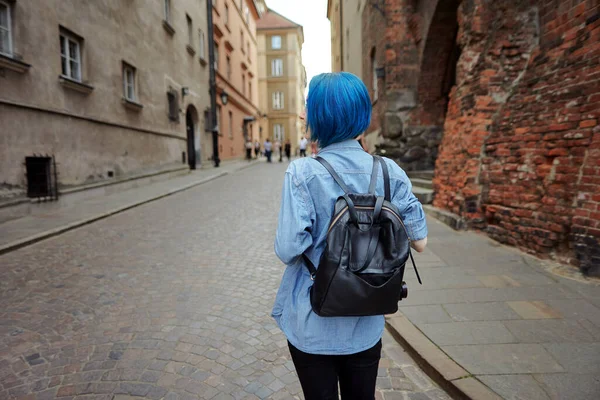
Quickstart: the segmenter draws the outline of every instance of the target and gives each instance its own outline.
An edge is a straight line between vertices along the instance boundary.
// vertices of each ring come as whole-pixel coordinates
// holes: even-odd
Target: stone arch
[[[418,37],[420,50],[419,65],[419,72],[416,84],[416,104],[409,114],[408,120],[404,129],[402,140],[406,143],[407,151],[401,159],[408,170],[433,170],[438,154],[438,147],[441,141],[449,100],[450,91],[456,83],[456,67],[460,54],[460,48],[457,43],[458,25],[457,13],[460,0],[429,1],[420,12],[423,18],[422,39]]]

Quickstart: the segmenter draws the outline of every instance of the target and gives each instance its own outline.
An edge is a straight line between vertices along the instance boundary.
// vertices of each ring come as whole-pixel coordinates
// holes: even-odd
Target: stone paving
[[[109,194],[96,196],[73,203],[69,197],[63,197],[59,203],[52,202],[36,204],[35,212],[27,216],[0,224],[0,251],[7,245],[58,229],[113,212],[119,209],[133,206],[158,197],[168,195],[174,190],[179,190],[186,187],[195,185],[228,173],[232,173],[238,170],[250,166],[247,161],[234,160],[222,163],[218,169],[209,167],[192,171],[188,174],[182,176],[127,190],[120,190],[113,193],[111,187],[106,187]]]
[[[569,279],[546,271],[552,265],[497,243],[481,235],[471,232],[457,232],[429,217],[429,246],[417,261],[424,286],[412,285],[409,297],[400,304],[400,311],[437,346],[470,374],[478,379],[504,398],[535,400],[559,399],[596,400],[600,398],[600,279],[584,279],[572,266]],[[408,279],[412,279],[412,271],[408,270]]]
[[[288,353],[285,339],[270,316],[271,306],[284,268],[273,253],[273,243],[284,164],[261,164],[158,201],[150,203],[28,247],[0,256],[0,399],[122,400],[141,397],[151,399],[299,399],[303,396]],[[433,384],[387,333],[378,381],[377,400],[450,398]]]

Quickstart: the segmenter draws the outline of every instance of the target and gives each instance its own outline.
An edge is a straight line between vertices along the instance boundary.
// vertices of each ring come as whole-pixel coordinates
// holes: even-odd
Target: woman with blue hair
[[[342,399],[374,399],[384,322],[384,315],[357,317],[320,317],[312,311],[309,295],[312,282],[303,255],[317,267],[325,246],[328,227],[332,217],[335,202],[344,193],[328,172],[317,160],[302,158],[291,163],[285,175],[275,246],[276,255],[287,265],[275,302],[272,314],[288,340],[289,348],[306,400],[338,399],[338,382]],[[318,156],[326,160],[354,193],[367,193],[373,166],[373,157],[363,150],[357,139],[370,126],[372,105],[367,89],[359,78],[348,72],[320,74],[311,80],[307,102],[306,123],[312,141],[317,142],[320,149]],[[412,193],[411,183],[404,171],[395,162],[384,158],[389,170],[392,202],[400,212],[414,248],[420,252],[424,250],[427,238],[427,228],[422,206]],[[376,188],[378,194],[383,195],[384,185],[380,179]]]

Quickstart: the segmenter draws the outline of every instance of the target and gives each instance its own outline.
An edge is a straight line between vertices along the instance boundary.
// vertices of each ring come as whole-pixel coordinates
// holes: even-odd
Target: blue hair
[[[315,76],[310,83],[306,109],[307,130],[310,129],[312,140],[318,142],[320,147],[324,148],[331,144],[358,137],[370,126],[372,107],[368,91],[363,82],[356,76],[347,72],[325,73]]]

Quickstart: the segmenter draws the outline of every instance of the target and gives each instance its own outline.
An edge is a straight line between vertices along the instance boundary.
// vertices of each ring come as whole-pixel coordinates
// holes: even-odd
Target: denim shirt
[[[276,255],[287,265],[274,304],[272,315],[291,344],[302,351],[311,354],[342,355],[358,353],[375,345],[381,337],[384,329],[384,319],[383,315],[362,317],[320,317],[312,311],[309,296],[312,280],[301,256],[304,252],[317,268],[325,246],[328,226],[332,217],[335,201],[344,193],[328,172],[318,161],[308,158],[301,158],[291,163],[285,175],[275,246]],[[355,139],[330,145],[319,152],[320,156],[330,163],[353,193],[367,193],[372,169],[372,156],[365,152]],[[412,186],[405,172],[393,161],[385,159],[389,169],[392,200],[400,212],[412,241],[427,237],[427,228],[422,206],[412,193]],[[382,173],[380,167],[376,193],[382,197],[384,193]]]

